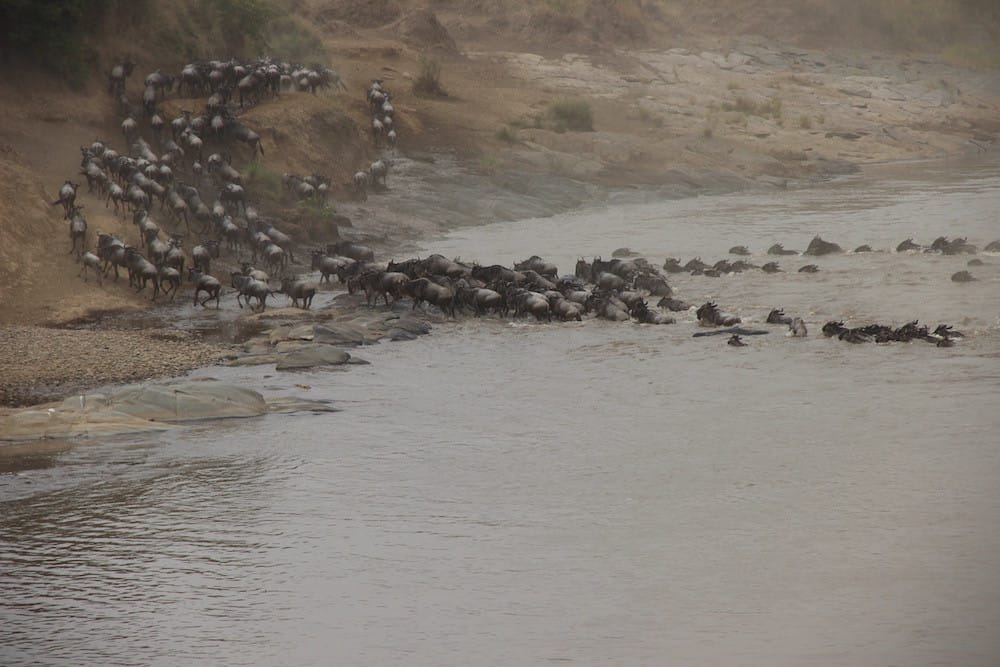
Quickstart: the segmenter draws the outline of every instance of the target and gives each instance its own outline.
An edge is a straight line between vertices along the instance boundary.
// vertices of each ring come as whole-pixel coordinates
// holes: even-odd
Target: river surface
[[[342,411],[201,424],[169,433],[59,444],[0,459],[0,662],[4,665],[908,665],[996,666],[1000,656],[1000,255],[979,254],[978,282],[957,285],[949,279],[970,257],[884,252],[817,258],[764,256],[772,242],[802,251],[816,233],[849,249],[864,243],[889,251],[908,236],[928,245],[937,235],[964,236],[980,247],[1000,237],[1000,160],[995,157],[887,167],[819,186],[641,203],[623,199],[608,208],[460,230],[423,248],[468,260],[507,263],[538,253],[571,273],[574,261],[628,246],[660,265],[666,256],[715,262],[733,245],[749,245],[755,264],[777,258],[786,273],[670,278],[678,296],[695,304],[711,299],[758,327],[772,306],[806,319],[810,336],[790,339],[779,326],[740,349],[727,346],[725,336],[696,338],[693,312],[668,327],[587,321],[561,324],[462,319],[413,342],[379,344],[356,352],[373,363],[340,372],[277,373],[267,367],[205,369],[197,374],[246,384],[264,393],[333,400]],[[922,342],[854,345],[821,336],[820,327],[831,318],[856,324],[949,323],[968,334],[956,347],[944,349]],[[796,273],[806,262],[820,265],[818,274]]]

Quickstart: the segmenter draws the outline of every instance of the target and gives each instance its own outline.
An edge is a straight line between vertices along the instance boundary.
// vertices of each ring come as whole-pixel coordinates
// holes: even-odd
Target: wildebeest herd
[[[98,233],[96,252],[86,250],[87,223],[76,197],[79,185],[67,180],[53,204],[62,206],[69,224],[72,247],[82,265],[84,280],[93,272],[99,281],[123,267],[137,292],[151,287],[153,301],[161,294],[173,300],[185,275],[193,286],[193,305],[221,304],[224,283],[211,274],[212,261],[226,251],[240,261],[227,282],[240,308],[265,309],[268,298],[281,292],[297,307],[310,308],[316,292],[334,276],[351,293],[363,293],[370,307],[409,299],[412,308],[433,307],[450,316],[533,317],[535,321],[582,321],[585,317],[650,324],[672,324],[671,312],[694,310],[699,323],[710,329],[696,336],[730,333],[729,345],[746,346],[741,337],[769,332],[764,329],[742,328],[740,318],[724,312],[711,300],[697,308],[675,297],[666,276],[681,271],[711,277],[751,270],[781,273],[777,260],[757,266],[744,259],[707,262],[668,258],[660,268],[641,258],[579,259],[573,275],[560,275],[556,266],[535,255],[513,266],[468,264],[438,255],[398,262],[377,263],[371,248],[344,240],[311,251],[311,268],[319,279],[302,279],[288,274],[296,250],[291,238],[252,205],[239,170],[232,165],[232,141],[247,144],[254,159],[265,151],[260,136],[237,119],[241,109],[287,90],[315,90],[327,86],[344,86],[330,68],[303,68],[264,59],[250,63],[212,61],[188,65],[176,78],[157,71],[146,77],[141,108],[131,106],[124,88],[133,66],[127,62],[115,67],[109,77],[109,90],[129,112],[122,128],[130,150],[122,155],[101,140],[82,148],[81,174],[87,178],[88,189],[119,215],[131,215],[138,240],[138,248],[106,233]],[[896,329],[878,324],[849,328],[841,322],[828,322],[822,332],[849,342],[926,340],[946,347],[961,335],[946,324],[930,330],[913,322]],[[366,93],[375,147],[395,148],[392,99],[380,80],[374,80]],[[195,116],[188,110],[169,122],[170,135],[157,103],[176,86],[177,95],[209,95],[204,114]],[[325,176],[284,174],[282,183],[290,194],[300,200],[326,199],[331,183]],[[369,188],[385,187],[390,161],[383,157],[355,174],[352,185],[358,197],[366,197]],[[896,247],[897,252],[975,253],[977,249],[964,239],[940,238],[925,247],[908,240]],[[805,321],[774,308],[766,323],[786,325],[791,336],[807,336]],[[802,255],[812,257],[844,252],[842,247],[816,236]],[[166,235],[152,217],[156,203],[174,230]],[[772,256],[800,255],[778,243],[766,250]],[[187,258],[183,240],[194,232],[202,236]],[[729,254],[750,256],[746,246],[735,246]],[[798,272],[817,272],[816,264],[804,264]],[[1000,250],[1000,241],[989,244],[986,250]],[[863,245],[853,252],[872,252]]]
[[[245,299],[264,309],[268,295],[284,292],[295,305],[310,306],[309,282],[286,274],[295,257],[291,238],[253,205],[240,171],[233,164],[232,151],[245,144],[253,161],[265,151],[261,136],[238,118],[243,109],[290,91],[311,92],[327,87],[346,89],[336,72],[328,67],[296,65],[267,59],[250,62],[210,61],[187,64],[176,77],[158,70],[145,77],[140,104],[131,102],[126,85],[136,65],[128,60],[113,66],[108,77],[108,91],[125,117],[121,128],[128,150],[120,153],[104,140],[81,148],[80,174],[87,179],[87,191],[120,216],[132,216],[137,243],[131,244],[108,233],[97,232],[95,249],[87,249],[88,226],[83,205],[77,202],[79,184],[70,179],[63,184],[53,205],[61,206],[69,225],[72,253],[76,253],[85,282],[94,273],[99,285],[113,272],[117,282],[120,268],[127,272],[130,286],[140,291],[150,287],[153,301],[161,295],[174,299],[185,274],[194,288],[193,304],[221,303],[222,281],[211,275],[211,261],[227,251],[237,256],[239,268],[228,280],[241,308]],[[331,187],[330,178],[317,174],[306,176],[283,174],[284,189],[295,199],[325,202]],[[177,98],[207,96],[203,114],[182,110],[176,118],[168,119],[159,104],[172,92]],[[372,163],[352,184],[366,196],[369,183],[385,184],[390,161],[385,157]],[[374,81],[365,98],[375,114],[375,98],[383,122],[390,125],[394,111],[380,81]],[[185,238],[194,235],[202,239],[191,248],[190,261],[185,254]],[[394,128],[382,138],[394,148],[396,136]],[[270,288],[272,276],[281,286]]]
[[[742,327],[740,317],[724,312],[711,300],[695,309],[693,305],[675,297],[665,272],[642,258],[579,259],[573,275],[561,275],[555,265],[535,255],[512,266],[468,264],[438,254],[397,262],[377,263],[370,248],[343,243],[312,251],[312,267],[321,273],[320,284],[336,276],[351,293],[363,293],[368,306],[389,305],[407,299],[412,309],[428,303],[452,318],[462,314],[506,318],[531,317],[540,322],[567,321],[591,318],[651,324],[672,324],[676,320],[668,313],[694,310],[699,324],[711,330],[695,333],[696,337],[730,333],[729,346],[745,347],[742,336],[770,333],[768,329]],[[876,324],[848,328],[841,322],[828,322],[822,332],[848,342],[906,342],[920,339],[946,348],[963,335],[944,324],[931,329],[914,321],[897,328]],[[790,317],[777,307],[768,313],[765,323],[787,326],[788,335],[800,338],[809,334],[802,317]],[[704,276],[704,271],[696,268],[690,273]],[[667,259],[667,267],[679,261]],[[653,297],[660,297],[654,306],[650,303]]]

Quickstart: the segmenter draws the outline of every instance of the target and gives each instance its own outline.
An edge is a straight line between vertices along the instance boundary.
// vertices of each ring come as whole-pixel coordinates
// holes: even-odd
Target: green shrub
[[[554,129],[558,132],[563,132],[567,130],[576,131],[593,131],[593,117],[589,103],[585,101],[564,101],[554,104],[551,108],[551,114],[554,125]]]

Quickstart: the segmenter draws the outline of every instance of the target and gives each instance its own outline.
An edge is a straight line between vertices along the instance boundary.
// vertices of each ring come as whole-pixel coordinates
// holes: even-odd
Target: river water
[[[266,393],[333,400],[342,411],[201,424],[171,433],[64,444],[0,460],[0,663],[7,665],[667,665],[997,665],[1000,652],[1000,256],[982,254],[973,284],[949,281],[970,257],[878,252],[822,258],[779,257],[786,274],[671,278],[678,296],[696,304],[711,299],[757,326],[773,306],[806,319],[811,335],[789,339],[779,326],[732,349],[723,336],[698,338],[692,312],[668,326],[458,320],[415,342],[376,345],[357,352],[372,365],[284,376],[266,368],[206,369],[197,374],[242,383]],[[722,259],[731,245],[747,244],[759,265],[772,242],[802,250],[816,233],[849,249],[864,243],[887,250],[908,236],[927,244],[938,235],[965,236],[981,247],[1000,236],[1000,160],[995,157],[886,167],[824,185],[668,201],[619,200],[604,209],[470,228],[427,243],[424,251],[505,264],[538,253],[571,273],[574,261],[628,246],[659,264],[665,257]],[[926,344],[853,345],[821,336],[820,326],[830,318],[856,323],[949,322],[968,337],[949,350]],[[820,273],[795,272],[811,261]]]

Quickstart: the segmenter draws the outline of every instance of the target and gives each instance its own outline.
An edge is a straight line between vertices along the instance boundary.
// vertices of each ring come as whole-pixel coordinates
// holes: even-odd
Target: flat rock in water
[[[268,413],[267,404],[258,392],[236,385],[213,382],[182,382],[159,385],[152,385],[122,390],[111,395],[108,400],[109,407],[113,410],[151,421],[175,422],[227,418],[259,416]]]
[[[232,367],[239,367],[261,365],[274,364],[281,360],[281,355],[273,354],[252,354],[240,357],[227,361],[221,365]]]
[[[319,344],[311,347],[298,350],[287,355],[275,365],[277,370],[302,370],[322,366],[333,366],[347,364],[351,358],[350,354],[342,350],[323,344]]]
[[[419,335],[424,335],[430,333],[432,329],[431,325],[427,322],[410,315],[404,315],[390,324],[393,329],[400,329],[409,333]]]
[[[417,340],[419,334],[416,334],[401,328],[392,328],[386,332],[385,338],[393,342]]]
[[[376,340],[370,333],[362,328],[348,323],[332,323],[328,325],[313,325],[312,330],[312,342],[330,345],[356,345],[375,344]]]
[[[269,335],[269,344],[274,345],[281,341],[292,340],[313,340],[313,325],[309,324],[301,324],[299,325],[286,325],[277,327],[272,330]]]
[[[106,409],[82,409],[76,406],[68,407],[59,406],[54,408],[20,410],[0,416],[0,440],[13,442],[49,439],[65,439],[83,437],[97,437],[142,432],[165,430],[172,427],[166,424],[153,422],[124,413]],[[66,402],[80,402],[78,396]]]

